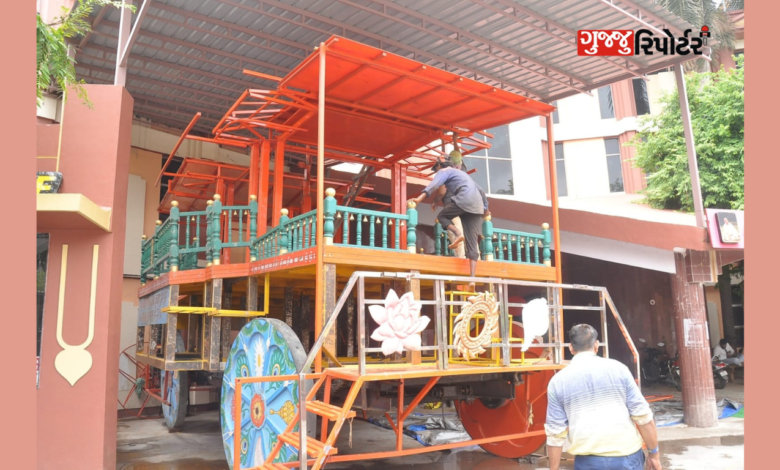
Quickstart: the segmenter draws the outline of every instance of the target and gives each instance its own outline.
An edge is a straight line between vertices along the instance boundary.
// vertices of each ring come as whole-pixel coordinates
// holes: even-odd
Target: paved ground
[[[194,416],[188,416],[182,432],[169,434],[161,419],[123,420],[119,423],[117,450],[118,470],[195,469],[228,469],[221,442],[218,412],[207,412]],[[735,470],[744,468],[744,419],[728,418],[720,421],[718,428],[702,430],[680,425],[658,429],[665,470]],[[542,470],[548,467],[542,458],[536,464],[494,457],[475,446],[457,451],[422,454],[389,460],[378,460],[328,465],[328,469],[353,470],[369,468],[373,470],[398,470],[410,468],[424,470]],[[392,432],[358,419],[353,421],[351,449],[349,445],[349,426],[345,425],[337,445],[340,454],[374,451],[392,450],[396,438]],[[729,394],[729,398],[738,399],[743,388],[730,384],[723,392]],[[404,436],[404,448],[420,448],[420,444],[412,438]],[[572,460],[564,462],[563,469],[572,469]],[[668,389],[651,392],[670,394]]]

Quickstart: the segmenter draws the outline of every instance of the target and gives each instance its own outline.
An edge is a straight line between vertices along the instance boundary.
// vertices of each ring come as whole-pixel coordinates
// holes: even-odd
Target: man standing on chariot
[[[440,188],[446,188],[447,200],[437,217],[440,223],[446,230],[454,235],[454,240],[449,244],[450,249],[454,249],[465,241],[466,248],[465,253],[470,262],[470,276],[474,278],[476,267],[476,262],[479,257],[479,249],[478,245],[483,216],[489,215],[487,198],[484,193],[466,172],[456,169],[450,160],[436,162],[433,168],[435,175],[431,182],[418,197],[410,200],[418,204],[431,196],[433,200],[432,210],[436,209],[436,196],[440,194]],[[463,228],[462,232],[453,222],[455,217],[460,217]]]

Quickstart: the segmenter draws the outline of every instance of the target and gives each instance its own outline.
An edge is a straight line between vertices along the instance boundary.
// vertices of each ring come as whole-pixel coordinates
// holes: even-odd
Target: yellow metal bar
[[[169,306],[160,310],[165,313],[188,314],[203,314],[215,312],[217,309],[210,307],[201,307],[179,306]]]
[[[217,309],[210,315],[221,317],[248,317],[265,316],[268,312],[258,311],[229,310],[227,309]]]
[[[338,367],[342,367],[343,365],[342,364],[335,355],[330,352],[327,348],[323,347],[322,350],[327,359],[331,361],[334,365]]]

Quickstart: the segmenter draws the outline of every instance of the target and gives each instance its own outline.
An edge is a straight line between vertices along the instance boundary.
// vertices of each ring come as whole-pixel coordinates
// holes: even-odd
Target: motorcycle
[[[727,365],[720,359],[714,356],[712,360],[713,375],[714,385],[716,389],[724,389],[728,381],[728,376]]]
[[[664,354],[659,348],[663,348],[666,343],[658,342],[658,348],[643,346],[644,357],[641,368],[643,381],[647,383],[664,383],[674,386],[678,386],[678,382],[676,382],[672,373],[672,360],[668,359],[660,360]],[[639,337],[639,341],[644,345],[646,341]]]
[[[723,363],[719,358],[713,356],[712,361],[713,380],[715,389],[723,389],[726,387],[728,380],[727,364]],[[681,370],[678,358],[676,356],[671,360],[671,364],[670,368],[672,380],[676,381],[676,387],[679,392],[681,389]]]

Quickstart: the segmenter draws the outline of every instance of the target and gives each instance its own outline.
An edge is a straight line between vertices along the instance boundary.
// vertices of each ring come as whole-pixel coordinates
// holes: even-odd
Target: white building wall
[[[547,200],[546,195],[546,189],[544,163],[544,158],[542,148],[542,141],[546,139],[546,130],[542,128],[538,116],[510,124],[509,129],[510,146],[512,155],[512,168],[514,183],[514,196],[501,196],[507,198],[532,203],[543,203]]]
[[[569,141],[563,143],[568,191],[568,198],[580,198],[604,196],[611,194],[609,190],[609,181],[606,160],[606,153],[604,139],[596,139]]]

